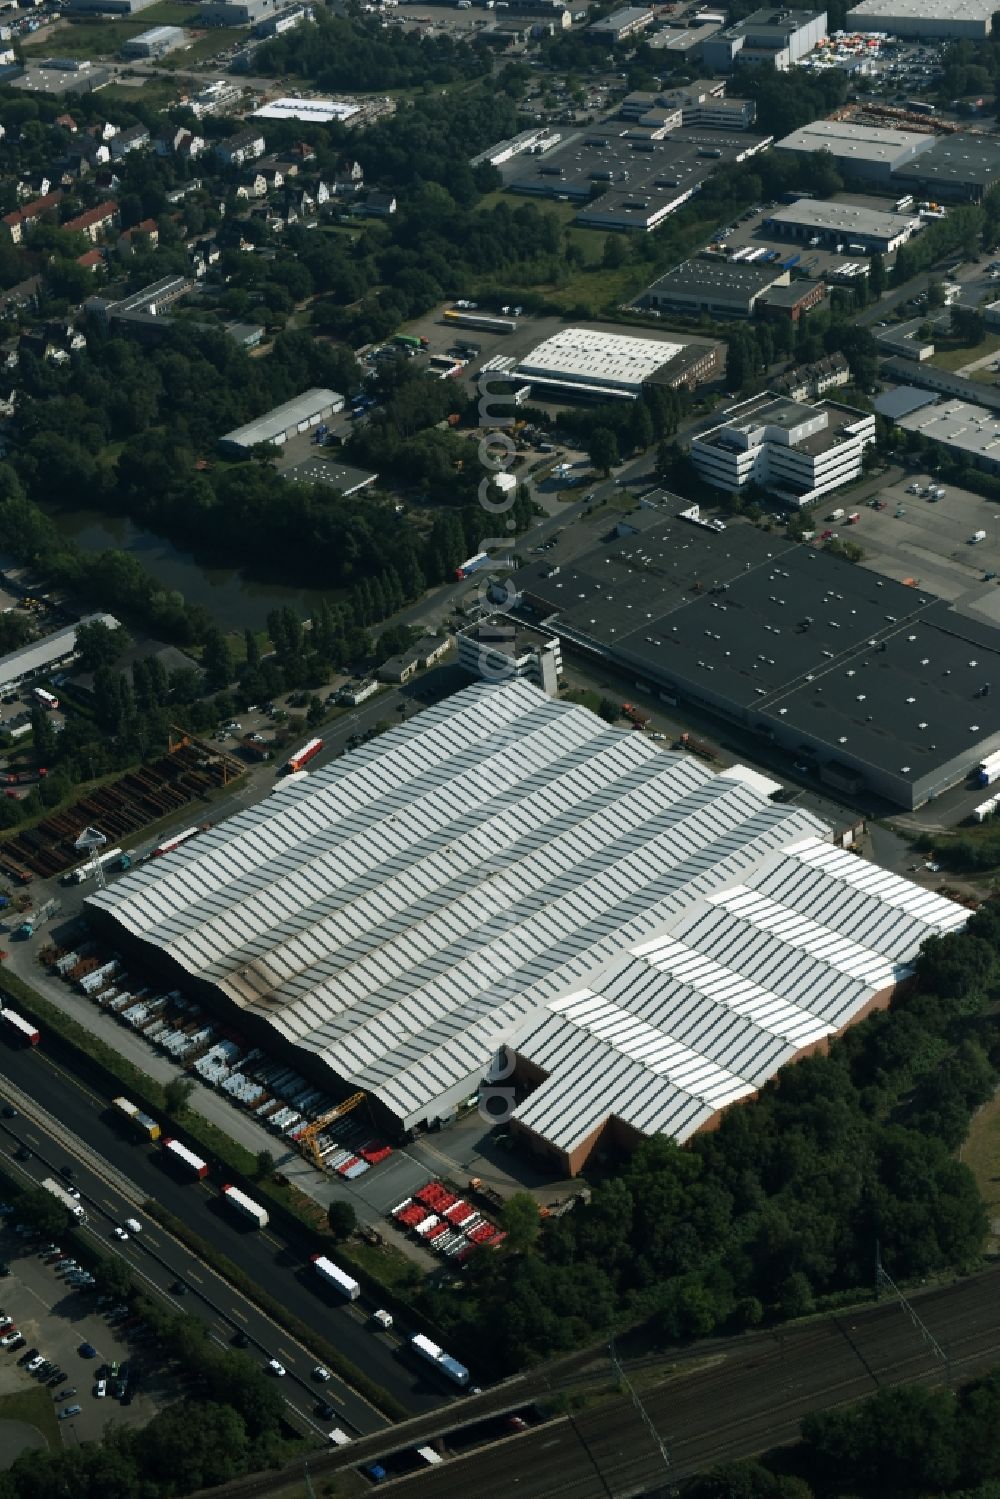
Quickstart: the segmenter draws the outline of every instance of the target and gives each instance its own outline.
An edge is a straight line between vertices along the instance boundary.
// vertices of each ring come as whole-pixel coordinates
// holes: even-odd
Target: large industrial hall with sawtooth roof
[[[587,709],[553,700],[527,682],[473,685],[318,770],[285,778],[270,796],[88,898],[88,917],[125,957],[202,1002],[234,1029],[336,1092],[365,1090],[375,1114],[401,1133],[448,1121],[479,1086],[500,1047],[513,1050],[517,1101],[511,1128],[561,1172],[578,1172],[600,1145],[624,1146],[660,1131],[682,1141],[758,1090],[783,1064],[814,1050],[874,1008],[887,1005],[926,936],[962,927],[965,909],[833,846],[826,826],[804,809],[772,803],[764,779],[738,766],[717,774],[690,756],[662,750],[641,733],[611,727]]]

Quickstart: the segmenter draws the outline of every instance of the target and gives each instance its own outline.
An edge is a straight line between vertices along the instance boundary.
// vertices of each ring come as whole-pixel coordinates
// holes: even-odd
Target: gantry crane
[[[363,1090],[352,1095],[340,1104],[313,1120],[299,1136],[297,1142],[302,1150],[313,1162],[321,1172],[325,1169],[322,1156],[319,1149],[318,1139],[330,1123],[352,1111],[365,1101],[367,1096]]]

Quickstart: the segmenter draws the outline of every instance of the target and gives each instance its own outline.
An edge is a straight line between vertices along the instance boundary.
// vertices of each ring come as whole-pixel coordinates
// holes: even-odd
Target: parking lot
[[[13,1221],[5,1216],[0,1234],[0,1253],[10,1268],[10,1275],[0,1280],[0,1310],[13,1320],[6,1333],[16,1329],[26,1341],[18,1346],[0,1349],[0,1409],[3,1396],[39,1387],[49,1390],[64,1443],[102,1439],[107,1424],[144,1426],[167,1396],[166,1379],[145,1345],[129,1341],[131,1331],[122,1326],[127,1314],[113,1298],[101,1295],[98,1287],[77,1289],[66,1281],[67,1267],[57,1270],[58,1257],[38,1253],[52,1241],[17,1234]],[[26,1357],[33,1348],[53,1368],[28,1371]],[[122,1397],[116,1398],[111,1365],[117,1365],[117,1378],[126,1377]],[[106,1392],[100,1399],[95,1393],[103,1377]],[[64,1417],[61,1413],[77,1404],[80,1412]],[[94,1350],[92,1357],[80,1352],[84,1347]]]
[[[833,525],[841,539],[855,541],[864,549],[864,566],[898,581],[912,580],[943,598],[960,602],[964,611],[976,612],[995,621],[1000,620],[1000,509],[982,497],[938,481],[926,474],[917,473],[881,490],[878,497],[886,507],[879,511],[866,504],[860,508],[860,520],[855,526]],[[830,511],[821,505],[816,518],[817,529],[826,530]],[[931,485],[945,489],[944,497],[934,500],[925,492]],[[984,529],[985,539],[972,545],[970,537]],[[913,493],[915,485],[925,493]]]
[[[805,70],[819,72],[841,69],[856,75],[858,89],[886,96],[902,104],[911,98],[919,98],[929,92],[943,72],[942,61],[945,44],[880,37],[877,45],[870,45],[870,36],[852,32],[828,40],[827,46],[815,49],[797,64]]]

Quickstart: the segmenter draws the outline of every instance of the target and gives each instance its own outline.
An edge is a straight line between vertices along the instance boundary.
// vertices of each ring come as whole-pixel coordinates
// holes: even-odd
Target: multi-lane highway
[[[449,1398],[400,1352],[399,1339],[381,1332],[370,1321],[372,1306],[340,1304],[323,1287],[308,1264],[312,1245],[283,1237],[270,1228],[261,1231],[244,1228],[220,1200],[217,1185],[181,1181],[165,1167],[159,1148],[133,1142],[118,1127],[108,1103],[48,1058],[42,1049],[22,1050],[0,1047],[0,1095],[12,1098],[23,1115],[2,1124],[8,1152],[23,1140],[39,1159],[56,1169],[69,1160],[77,1167],[79,1187],[100,1215],[109,1213],[108,1228],[145,1199],[155,1200],[230,1258],[302,1323],[313,1328],[411,1411],[431,1413]],[[156,1247],[172,1271],[200,1295],[209,1272],[186,1250],[157,1227],[140,1240],[143,1254]],[[306,1378],[317,1360],[304,1350],[293,1350],[285,1334],[280,1342],[289,1359],[273,1344],[278,1330],[258,1313],[254,1343]],[[371,1432],[385,1425],[382,1417],[340,1380],[331,1402],[356,1432]],[[249,1327],[250,1304],[217,1278],[210,1302],[232,1329]]]
[[[1000,1362],[1000,1272],[991,1271],[913,1299],[921,1319],[948,1355],[947,1367],[932,1353],[908,1313],[894,1301],[772,1332],[701,1344],[679,1355],[676,1369],[657,1386],[650,1362],[634,1373],[646,1416],[629,1400],[609,1399],[573,1417],[558,1419],[407,1479],[406,1494],[414,1499],[450,1499],[455,1493],[474,1493],[482,1499],[582,1499],[623,1499],[657,1490],[706,1467],[794,1440],[805,1413],[860,1400],[880,1387],[907,1382],[959,1382]],[[347,1451],[316,1458],[310,1465],[316,1477],[347,1465],[358,1466],[405,1445],[401,1429],[390,1435],[364,1438]],[[510,1385],[508,1405],[559,1389],[560,1379],[544,1369]],[[233,1487],[232,1499],[265,1494],[281,1486],[274,1477],[259,1477]],[[582,1389],[609,1388],[615,1382],[609,1362]],[[448,1430],[443,1416],[420,1423],[423,1440]],[[415,1422],[410,1422],[408,1441],[419,1440]],[[571,1388],[578,1375],[561,1382]]]

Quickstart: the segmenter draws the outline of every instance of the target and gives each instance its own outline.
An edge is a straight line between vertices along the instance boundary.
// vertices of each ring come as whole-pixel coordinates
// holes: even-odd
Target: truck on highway
[[[134,1130],[143,1138],[149,1141],[154,1142],[159,1139],[161,1133],[159,1124],[124,1096],[118,1096],[112,1100],[114,1108],[126,1119]]]
[[[77,1199],[54,1178],[46,1178],[40,1184],[43,1188],[51,1193],[79,1222],[83,1223],[87,1222],[87,1215],[85,1210]]]
[[[469,1371],[430,1339],[420,1333],[410,1338],[409,1347],[419,1357],[434,1367],[448,1380],[461,1388],[465,1388],[469,1382]]]
[[[287,773],[296,773],[304,769],[307,764],[322,750],[324,741],[319,738],[312,738],[300,749],[290,756],[284,767]]]
[[[208,1164],[180,1142],[171,1137],[164,1137],[162,1141],[163,1148],[167,1153],[167,1159],[178,1166],[185,1173],[199,1180],[203,1180],[208,1174]]]
[[[480,570],[488,565],[490,560],[488,552],[480,552],[461,563],[455,570],[455,578],[460,581],[471,574]]]
[[[221,1189],[222,1196],[243,1218],[261,1228],[265,1227],[269,1221],[269,1214],[265,1209],[233,1185],[225,1184]]]
[[[983,787],[991,785],[1000,778],[1000,751],[996,751],[984,758],[979,764],[975,773],[976,784]]]
[[[349,1300],[354,1301],[360,1296],[361,1290],[360,1284],[325,1256],[317,1254],[310,1257],[313,1267],[322,1279]]]
[[[15,1039],[32,1046],[36,1046],[40,1040],[40,1034],[36,1027],[13,1009],[5,1007],[0,1009],[0,1017],[7,1029],[8,1035]]]

